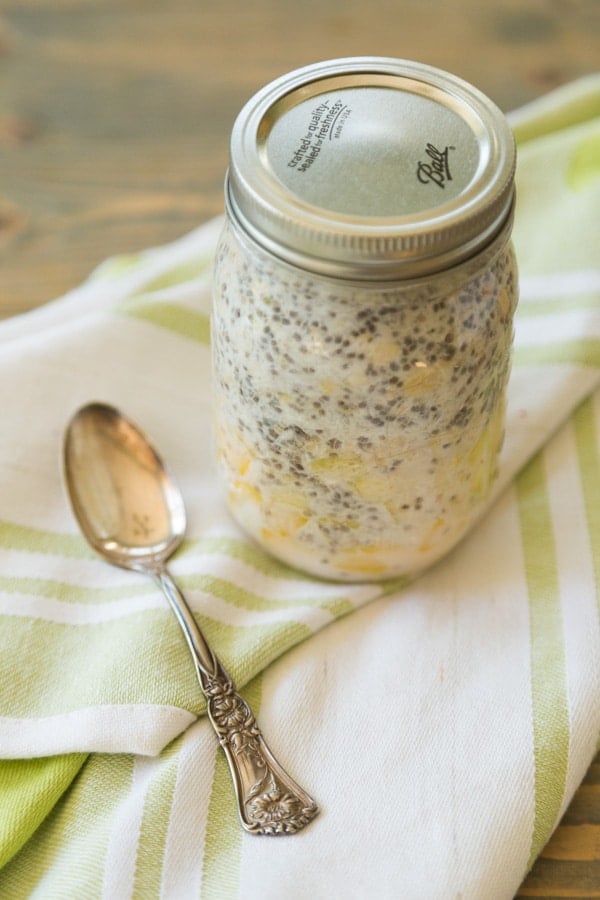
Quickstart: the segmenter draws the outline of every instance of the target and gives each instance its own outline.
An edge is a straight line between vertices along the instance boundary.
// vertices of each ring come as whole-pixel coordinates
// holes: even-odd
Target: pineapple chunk
[[[273,512],[270,517],[271,523],[269,527],[263,527],[261,534],[265,540],[284,539],[289,538],[302,528],[308,521],[307,517],[298,513],[291,509],[286,510],[280,508]]]
[[[418,397],[424,394],[429,395],[443,380],[442,370],[446,367],[439,361],[434,365],[420,364],[414,367],[404,378],[404,389],[405,394],[413,398]]]
[[[250,450],[242,439],[238,431],[234,429],[227,429],[221,425],[217,428],[218,448],[219,456],[223,458],[230,469],[235,473],[241,476],[246,475],[253,458],[252,454]]]
[[[229,494],[230,500],[234,503],[251,501],[257,504],[261,503],[263,498],[260,490],[250,483],[237,478],[232,483]]]
[[[357,545],[340,553],[336,554],[333,563],[337,569],[349,574],[371,577],[379,577],[389,571],[390,559],[396,557],[401,548],[394,544],[389,543],[383,544]]]
[[[395,342],[387,340],[378,340],[372,344],[372,350],[370,355],[373,361],[382,365],[386,365],[399,359],[402,355],[400,346]]]
[[[472,494],[474,501],[485,497],[497,471],[497,456],[502,440],[504,418],[502,405],[500,405],[492,417],[488,425],[484,430],[468,454],[468,462],[472,474],[471,478]]]
[[[343,457],[331,456],[315,459],[311,461],[310,466],[313,471],[325,480],[341,480],[349,482],[353,480],[362,468],[362,462],[360,457],[355,455],[352,455]]]
[[[505,288],[502,288],[498,295],[498,305],[503,316],[505,317],[511,314],[511,299],[508,294]]]
[[[418,548],[419,552],[423,554],[429,553],[434,547],[439,537],[441,536],[440,533],[446,522],[445,518],[438,517],[434,522],[431,528],[421,543]]]
[[[372,504],[387,504],[390,499],[390,495],[393,485],[393,477],[388,474],[379,472],[372,472],[353,479],[353,486],[357,494],[366,502]]]

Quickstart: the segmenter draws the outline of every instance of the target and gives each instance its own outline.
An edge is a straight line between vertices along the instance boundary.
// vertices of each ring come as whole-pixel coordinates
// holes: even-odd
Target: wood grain
[[[244,101],[265,82],[295,67],[324,58],[374,54],[416,59],[448,69],[478,85],[504,109],[514,108],[558,85],[597,70],[600,45],[600,4],[595,0],[446,0],[301,0],[255,0],[248,2],[193,0],[0,0],[0,318],[29,310],[70,290],[106,257],[170,241],[222,210],[222,190],[231,124]],[[519,898],[600,898],[600,762],[597,758],[555,833],[520,890]]]
[[[0,317],[26,310],[66,292],[107,256],[169,241],[222,210],[222,181],[227,162],[229,130],[238,109],[259,86],[291,68],[322,58],[362,54],[405,56],[444,67],[476,83],[506,109],[519,105],[556,85],[594,70],[599,42],[590,40],[598,4],[593,0],[486,3],[481,0],[373,0],[368,5],[361,0],[256,0],[248,3],[177,0],[0,0]]]

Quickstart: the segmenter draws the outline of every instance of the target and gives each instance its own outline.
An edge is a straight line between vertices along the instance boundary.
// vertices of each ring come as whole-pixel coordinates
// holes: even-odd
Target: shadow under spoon
[[[248,832],[264,834],[288,834],[300,831],[318,812],[315,802],[281,767],[270,751],[247,703],[240,695],[197,624],[183,596],[166,568],[166,561],[182,541],[186,526],[185,510],[180,492],[161,459],[144,434],[114,407],[101,403],[89,403],[76,413],[67,427],[64,444],[64,477],[73,511],[85,538],[94,550],[109,563],[151,576],[164,593],[184,634],[193,659],[200,686],[207,700],[208,715],[226,756],[233,781],[242,825]]]

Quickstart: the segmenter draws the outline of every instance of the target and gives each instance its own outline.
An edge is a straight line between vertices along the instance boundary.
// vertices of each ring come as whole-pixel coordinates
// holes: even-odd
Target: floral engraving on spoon
[[[261,732],[247,703],[235,690],[229,678],[222,669],[214,678],[203,673],[204,688],[207,699],[209,717],[220,738],[220,742],[229,761],[235,760],[235,770],[246,774],[239,799],[244,809],[248,830],[264,834],[293,834],[310,822],[317,812],[316,804],[308,797],[305,803],[298,795],[287,790],[285,782],[278,777],[268,758]]]

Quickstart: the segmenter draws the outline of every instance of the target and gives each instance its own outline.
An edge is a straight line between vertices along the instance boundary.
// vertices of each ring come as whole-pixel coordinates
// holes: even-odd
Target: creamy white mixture
[[[282,560],[316,575],[343,580],[371,580],[417,572],[441,557],[459,540],[480,512],[494,478],[503,434],[505,388],[509,369],[513,311],[517,300],[515,259],[509,244],[480,268],[463,266],[463,284],[457,287],[457,271],[440,286],[440,277],[407,287],[353,284],[318,277],[284,264],[253,248],[227,225],[218,248],[212,330],[218,453],[233,516],[258,542]]]

